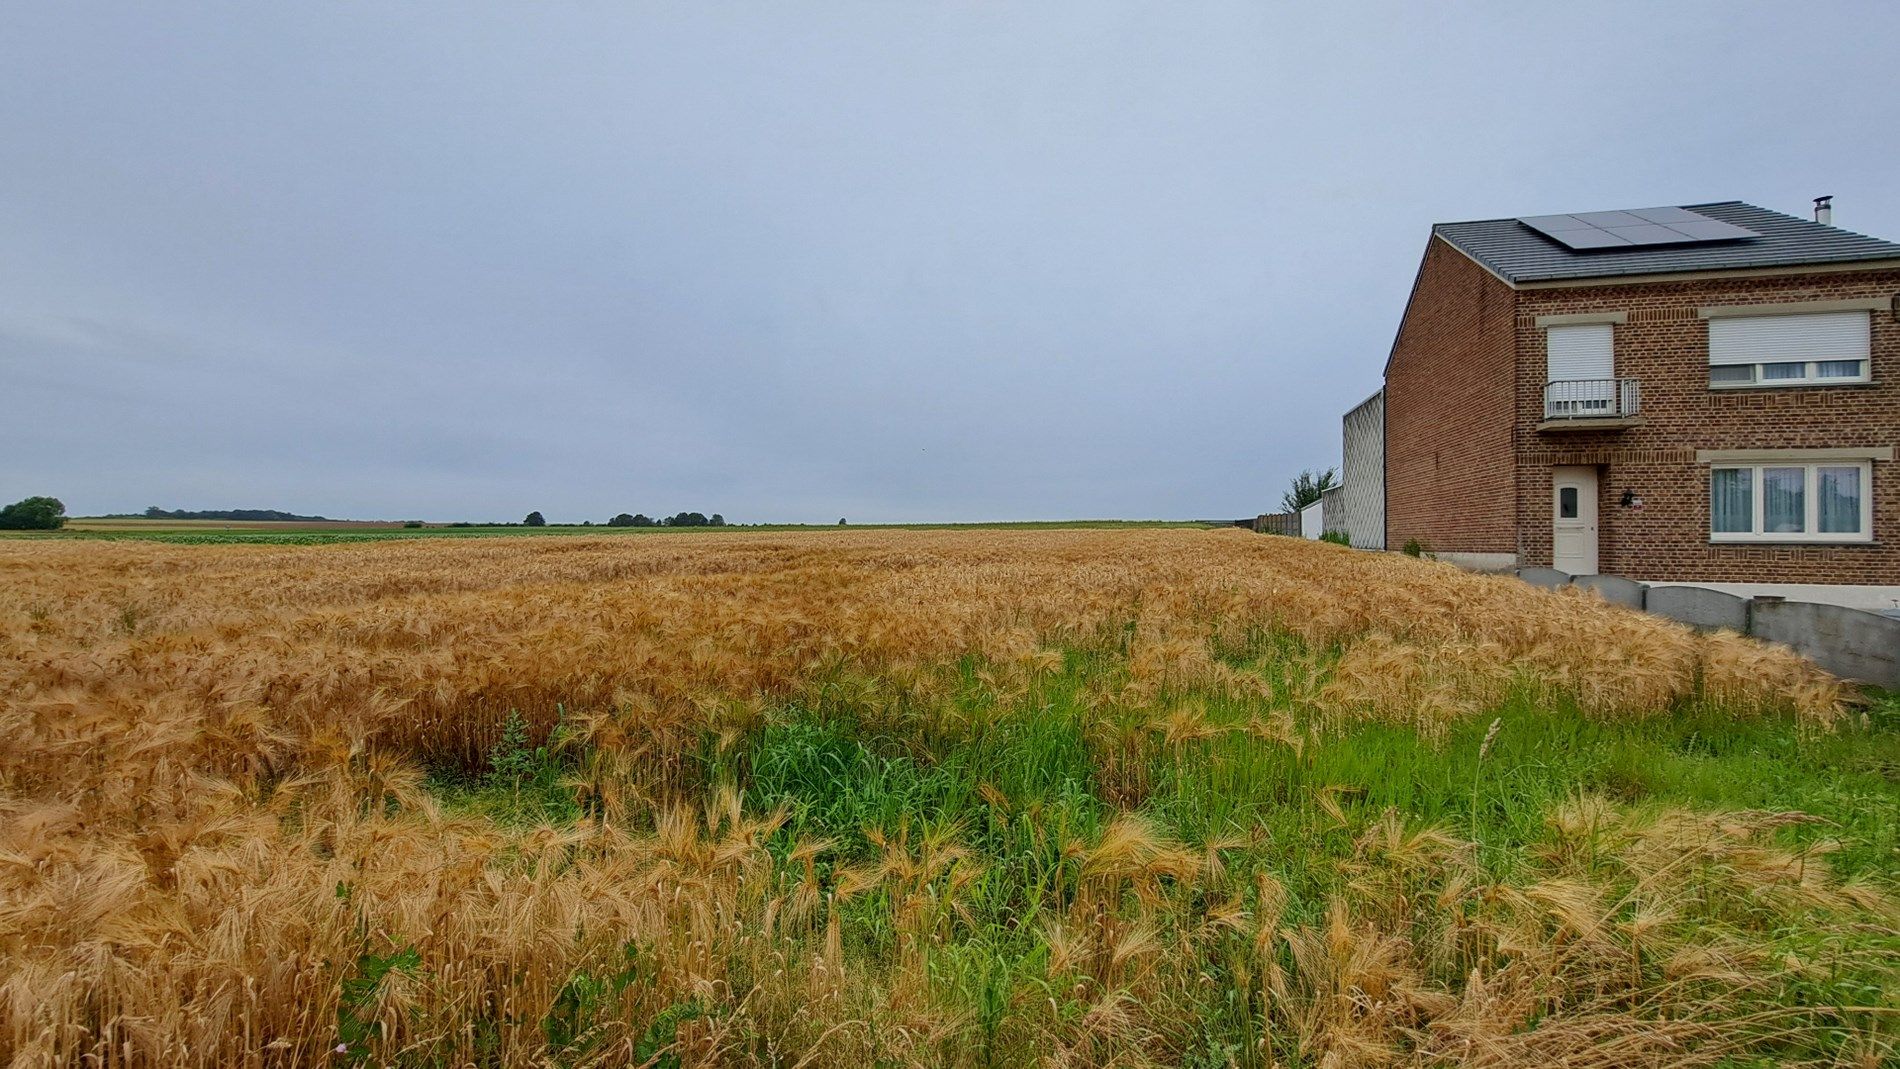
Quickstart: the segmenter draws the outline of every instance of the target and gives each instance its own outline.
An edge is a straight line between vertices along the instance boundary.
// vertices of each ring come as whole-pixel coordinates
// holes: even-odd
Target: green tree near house
[[[1337,485],[1335,469],[1329,468],[1322,473],[1316,474],[1310,470],[1302,470],[1282,498],[1282,511],[1296,514],[1304,508],[1320,500],[1323,493]]]
[[[27,530],[56,530],[62,527],[66,521],[65,505],[57,499],[49,496],[32,496],[0,509],[0,529]]]

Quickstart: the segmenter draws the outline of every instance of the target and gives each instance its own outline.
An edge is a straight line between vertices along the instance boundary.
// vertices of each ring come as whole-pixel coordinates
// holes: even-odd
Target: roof
[[[1510,284],[1546,281],[1873,261],[1900,261],[1900,245],[1736,201],[1679,206],[1753,232],[1759,236],[1738,240],[1676,245],[1655,245],[1579,251],[1566,246],[1514,218],[1436,224],[1432,231]]]

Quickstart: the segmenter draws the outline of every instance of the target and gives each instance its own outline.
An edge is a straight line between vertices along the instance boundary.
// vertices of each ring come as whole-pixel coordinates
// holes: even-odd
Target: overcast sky
[[[4,1],[0,29],[0,501],[49,492],[78,514],[165,508],[269,507],[361,518],[603,520],[617,511],[719,511],[734,521],[876,521],[1094,517],[1232,517],[1270,510],[1297,469],[1337,464],[1340,414],[1374,390],[1432,221],[1739,199],[1805,216],[1814,195],[1836,194],[1838,225],[1900,239],[1900,31],[1889,5],[1501,4],[1075,4],[90,4]]]

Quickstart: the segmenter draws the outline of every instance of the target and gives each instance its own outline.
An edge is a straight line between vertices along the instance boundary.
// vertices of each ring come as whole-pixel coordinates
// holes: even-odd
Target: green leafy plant
[[[576,972],[562,988],[548,1014],[543,1018],[542,1025],[551,1055],[572,1057],[587,1054],[597,1041],[594,1031],[598,1019],[611,1008],[624,990],[640,978],[639,947],[630,940],[622,948],[625,960],[620,968],[605,976]]]
[[[573,819],[581,813],[563,763],[562,748],[568,733],[566,707],[557,706],[557,721],[542,744],[535,746],[530,726],[517,710],[511,710],[502,727],[501,736],[488,751],[486,768],[465,796],[468,803],[508,822]]]
[[[375,1030],[374,1004],[383,983],[388,976],[397,972],[413,976],[421,967],[421,953],[413,945],[404,947],[389,955],[363,954],[357,959],[355,973],[343,981],[338,1011],[338,1044],[335,1053],[349,1064],[361,1064],[368,1059]]]
[[[518,710],[511,709],[503,727],[501,739],[489,750],[489,785],[494,786],[506,786],[518,791],[523,780],[530,777],[544,751],[531,747],[528,727]]]
[[[706,1015],[703,1008],[696,1000],[669,1005],[651,1022],[634,1047],[633,1064],[652,1066],[656,1069],[679,1069],[681,1063],[677,1053],[671,1049],[677,1042],[678,1027],[684,1021],[697,1019]]]
[[[1339,545],[1350,547],[1352,543],[1349,534],[1343,531],[1334,530],[1324,532],[1319,540]]]

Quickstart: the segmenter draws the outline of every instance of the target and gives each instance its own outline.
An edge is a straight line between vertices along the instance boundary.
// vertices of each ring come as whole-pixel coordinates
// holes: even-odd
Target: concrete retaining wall
[[[1521,568],[1515,574],[1529,584],[1549,590],[1574,585],[1616,604],[1640,609],[1703,629],[1725,628],[1787,646],[1838,677],[1900,691],[1900,620],[1851,608],[1768,597],[1748,599],[1709,589],[1689,586],[1651,586],[1613,575],[1573,576],[1549,568]]]
[[[1568,585],[1572,578],[1569,574],[1552,568],[1534,567],[1516,569],[1516,576],[1529,584],[1544,589],[1558,589]]]
[[[1757,599],[1751,605],[1751,633],[1757,637],[1789,646],[1837,675],[1900,690],[1900,621],[1860,610],[1813,603]]]
[[[1749,600],[1711,589],[1686,586],[1651,586],[1647,593],[1644,608],[1648,611],[1704,630],[1725,629],[1745,634],[1749,631]]]
[[[1457,552],[1432,552],[1427,548],[1426,557],[1453,564],[1470,571],[1493,574],[1513,572],[1519,563],[1516,554],[1509,553]]]
[[[1618,576],[1598,574],[1572,578],[1572,585],[1591,592],[1611,603],[1627,607],[1641,609],[1645,607],[1647,585]]]

